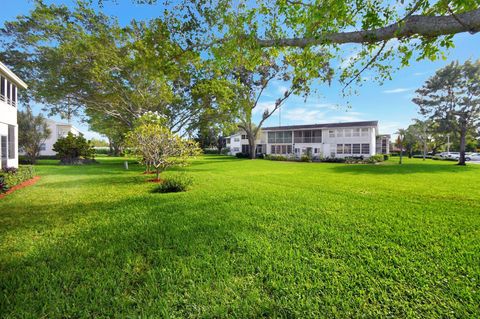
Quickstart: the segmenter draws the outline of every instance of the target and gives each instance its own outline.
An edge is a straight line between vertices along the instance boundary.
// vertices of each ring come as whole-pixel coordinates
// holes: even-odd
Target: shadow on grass
[[[382,175],[395,174],[435,173],[443,173],[447,172],[452,173],[463,173],[467,171],[472,171],[476,169],[472,166],[459,166],[455,164],[448,165],[448,164],[415,163],[405,163],[401,165],[397,164],[389,164],[388,165],[350,164],[340,164],[332,166],[330,169],[336,173],[363,174],[378,174]]]

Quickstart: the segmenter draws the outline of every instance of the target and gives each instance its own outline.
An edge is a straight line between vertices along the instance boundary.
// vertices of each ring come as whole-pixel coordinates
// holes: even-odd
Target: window
[[[281,147],[282,152],[280,153],[285,154],[287,153],[287,149],[286,145],[282,145],[282,149]]]
[[[352,130],[350,129],[345,129],[345,137],[351,137],[352,135]]]
[[[358,154],[362,153],[360,151],[360,144],[352,144],[352,154]]]
[[[362,154],[368,154],[366,155],[370,154],[370,145],[368,144],[362,144],[361,146],[361,150]]]
[[[292,145],[287,145],[287,154],[291,154],[292,152]]]
[[[12,98],[13,102],[16,102],[17,88],[15,85],[12,85]]]
[[[354,137],[360,137],[360,128],[355,128],[354,130],[353,128],[352,135]]]
[[[1,101],[5,101],[6,92],[5,79],[4,77],[0,77],[0,99]]]
[[[40,151],[45,151],[46,149],[46,145],[47,144],[43,143],[41,144],[40,145]]]
[[[240,140],[237,136],[235,139],[234,137],[234,142],[240,142]]]
[[[369,129],[367,128],[362,128],[361,131],[361,136],[363,137],[367,137],[368,135]]]
[[[335,138],[335,131],[333,130],[329,130],[329,137],[331,138]]]
[[[282,154],[281,151],[281,145],[276,145],[276,154]]]
[[[6,92],[7,102],[10,103],[11,95],[11,85],[10,81],[7,81]]]
[[[242,134],[241,137],[242,141],[243,140],[247,139],[247,135]]]
[[[322,141],[322,131],[320,130],[304,130],[302,131],[295,131],[294,134],[294,142],[297,143],[321,143]]]
[[[351,144],[344,144],[344,154],[351,154]]]
[[[295,154],[298,154],[299,152],[299,148],[295,148]]]
[[[226,138],[226,144],[230,144],[231,143],[231,139],[230,138]]]
[[[239,152],[240,149],[238,147],[234,147],[233,150],[233,152]]]
[[[275,132],[268,132],[268,143],[292,143],[292,132],[290,131],[279,131]]]
[[[276,148],[275,145],[271,145],[271,154],[277,154],[275,152]]]
[[[0,136],[0,142],[1,148],[0,150],[2,162],[7,159],[7,136]]]
[[[15,157],[15,126],[11,125],[8,125],[8,158],[10,159],[14,159]]]
[[[337,129],[337,137],[343,137],[343,129]]]
[[[339,154],[343,154],[343,144],[337,144],[337,152],[335,153]]]

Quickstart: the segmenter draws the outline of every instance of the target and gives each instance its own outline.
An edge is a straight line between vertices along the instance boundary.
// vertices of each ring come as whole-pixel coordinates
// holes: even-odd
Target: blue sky
[[[392,134],[399,128],[408,126],[413,118],[419,118],[417,106],[411,102],[415,89],[420,87],[428,77],[434,74],[436,69],[443,67],[451,61],[458,60],[462,62],[468,59],[480,59],[480,34],[472,35],[463,33],[454,37],[455,48],[447,52],[447,60],[412,62],[410,66],[393,73],[392,80],[386,81],[381,85],[373,81],[366,81],[361,87],[356,87],[358,93],[345,97],[341,96],[342,87],[336,80],[330,85],[316,85],[318,93],[310,96],[306,102],[300,97],[291,97],[282,108],[281,112],[275,114],[265,122],[266,126],[282,124],[282,125],[293,124],[339,122],[365,120],[378,120],[381,133]],[[126,24],[132,19],[145,19],[157,17],[163,9],[158,6],[132,4],[130,0],[120,0],[115,4],[107,1],[102,10],[107,14],[117,16],[121,24]],[[2,9],[0,13],[0,26],[6,21],[14,19],[18,15],[27,14],[33,6],[33,2],[29,0],[0,0]],[[284,89],[282,83],[274,83],[269,89],[261,100],[259,109],[256,116],[260,116],[264,108],[273,104],[276,98],[283,94]],[[89,138],[99,135],[88,131],[88,127],[77,120],[73,122]],[[345,47],[344,58],[352,54],[351,47]],[[35,106],[34,110],[39,113],[42,106]],[[52,2],[73,3],[70,1],[54,1]]]

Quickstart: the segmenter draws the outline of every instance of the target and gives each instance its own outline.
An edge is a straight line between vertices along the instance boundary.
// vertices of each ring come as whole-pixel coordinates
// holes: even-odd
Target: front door
[[[7,160],[8,156],[7,151],[8,147],[7,146],[7,136],[1,136],[0,139],[0,146],[1,162],[1,166],[2,168],[6,168],[7,166]]]

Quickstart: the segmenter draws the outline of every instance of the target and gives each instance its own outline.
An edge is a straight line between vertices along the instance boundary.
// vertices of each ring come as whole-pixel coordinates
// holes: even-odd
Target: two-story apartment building
[[[362,156],[367,157],[377,154],[389,154],[389,135],[380,135],[378,128],[378,121],[363,121],[358,122],[334,123],[269,127],[263,128],[256,141],[257,154],[272,154],[298,156],[306,154],[316,157],[341,157]],[[244,132],[240,132],[226,138],[227,146],[230,150],[231,155],[241,152],[245,153],[249,152],[248,141]]]
[[[16,75],[2,63],[0,61],[0,168],[11,167],[18,167],[18,135],[17,114],[18,88],[26,89],[27,85]]]

